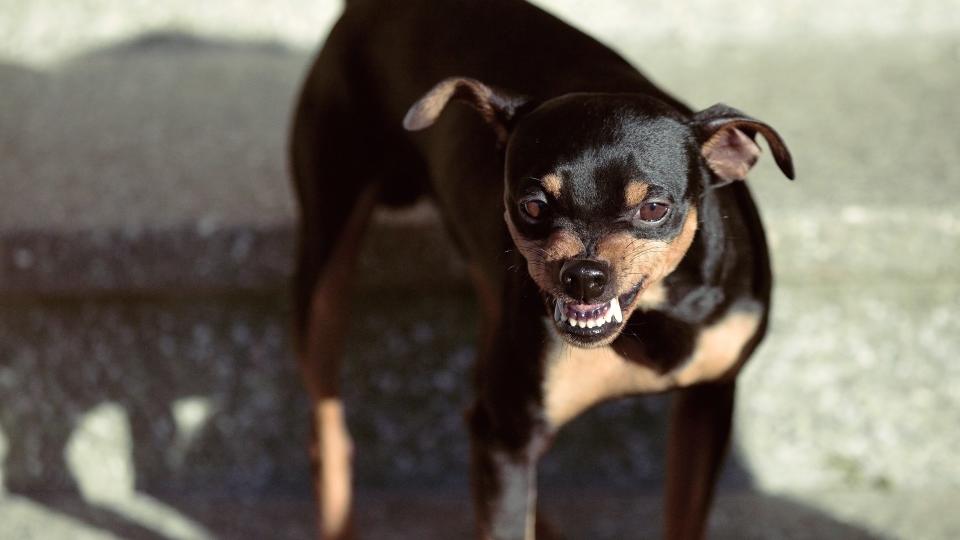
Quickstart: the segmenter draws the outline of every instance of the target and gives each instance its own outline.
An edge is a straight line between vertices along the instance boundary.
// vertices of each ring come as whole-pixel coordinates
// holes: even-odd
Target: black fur
[[[546,350],[554,293],[534,281],[503,220],[505,211],[521,237],[540,243],[560,229],[582,241],[581,259],[595,259],[601,240],[616,232],[638,239],[674,242],[691,212],[697,211],[697,232],[677,268],[662,281],[668,300],[654,309],[637,309],[618,331],[611,347],[626,358],[667,376],[683,367],[693,354],[700,331],[746,300],[758,311],[759,328],[746,346],[737,367],[747,358],[765,333],[772,278],[759,216],[744,182],[720,180],[703,153],[716,133],[735,124],[751,140],[758,132],[770,142],[781,169],[792,178],[793,170],[786,147],[770,127],[724,105],[696,113],[661,90],[610,49],[525,2],[510,0],[352,0],[332,32],[305,81],[295,113],[291,142],[292,171],[301,207],[300,251],[296,287],[296,325],[304,374],[316,399],[337,395],[338,329],[317,311],[315,296],[326,278],[334,289],[349,282],[333,269],[338,244],[370,211],[359,202],[371,191],[386,204],[405,204],[426,195],[435,202],[446,227],[474,271],[484,310],[484,341],[477,367],[476,402],[469,419],[474,441],[474,473],[481,533],[495,535],[491,506],[504,489],[493,455],[528,460],[538,436],[553,436],[542,418]],[[701,535],[712,483],[729,429],[729,413],[697,416],[709,424],[676,433],[677,445],[704,444],[702,474],[681,470],[669,488],[667,536],[687,539]],[[624,189],[635,180],[648,185],[647,199],[669,203],[669,212],[661,223],[639,222],[624,201]],[[714,412],[732,409],[732,371],[712,383],[719,391],[682,390],[679,411],[711,402]],[[622,294],[627,285],[646,290],[645,276],[613,275],[606,286],[608,297],[621,290],[621,301],[630,303],[637,293]],[[544,201],[544,214],[537,219],[526,218],[520,206],[529,196]],[[586,346],[599,342],[598,331],[570,330],[569,342]],[[541,180],[554,172],[563,180],[559,197],[546,192]],[[438,105],[420,100],[432,90],[451,99]],[[557,276],[563,260],[546,264],[546,275]],[[446,95],[439,82],[458,76]]]

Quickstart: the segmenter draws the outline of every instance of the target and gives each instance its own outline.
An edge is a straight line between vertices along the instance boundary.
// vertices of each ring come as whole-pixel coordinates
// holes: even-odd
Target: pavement
[[[290,540],[315,538],[312,507],[309,501],[279,497],[253,502],[239,502],[233,498],[185,497],[93,504],[66,498],[29,499],[17,497],[0,504],[0,519],[5,526],[1,538],[22,539],[69,538],[80,540],[104,540],[110,538],[225,538],[270,538]],[[933,505],[902,504],[906,498],[891,496],[866,496],[862,493],[830,494],[826,499],[842,504],[867,501],[872,510],[901,516],[860,524],[832,516],[795,498],[746,492],[726,492],[719,497],[710,521],[710,539],[811,539],[950,538],[960,530],[956,521],[949,527],[935,520],[933,525],[919,530],[903,522],[931,517],[947,509],[949,500]],[[360,492],[356,524],[364,537],[402,540],[468,538],[472,531],[472,519],[466,491],[394,489]],[[566,490],[544,493],[543,516],[566,539],[596,539],[659,538],[661,505],[657,496],[619,493],[596,489]]]

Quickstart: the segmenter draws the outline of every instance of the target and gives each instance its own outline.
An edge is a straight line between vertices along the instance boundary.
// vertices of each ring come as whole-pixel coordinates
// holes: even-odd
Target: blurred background
[[[294,205],[285,170],[284,139],[294,94],[312,55],[341,9],[340,1],[164,0],[1,0],[0,19],[0,538],[311,538],[314,526],[307,455],[308,405],[289,346],[287,285],[292,269]],[[714,538],[960,538],[960,278],[960,105],[960,10],[954,0],[830,0],[718,3],[705,0],[539,0],[541,5],[621,52],[658,83],[696,109],[725,101],[775,126],[793,149],[799,180],[787,183],[765,157],[750,178],[772,241],[777,285],[771,334],[747,367],[739,383],[735,440],[710,525]],[[344,382],[350,425],[357,444],[358,516],[367,538],[458,538],[472,530],[467,487],[467,440],[462,424],[477,325],[473,295],[429,208],[381,215],[366,244]],[[569,425],[540,469],[543,504],[571,539],[656,537],[667,400],[658,396],[606,404]],[[425,284],[422,269],[440,277]]]

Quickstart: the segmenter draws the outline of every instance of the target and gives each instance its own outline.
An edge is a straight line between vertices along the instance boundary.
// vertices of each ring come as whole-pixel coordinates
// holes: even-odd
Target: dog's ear
[[[433,124],[451,99],[464,102],[472,106],[493,129],[501,146],[505,144],[519,109],[530,101],[522,96],[513,95],[487,85],[477,80],[463,77],[450,77],[439,82],[410,108],[403,121],[404,128],[410,131],[422,130]]]
[[[760,149],[754,139],[758,132],[767,140],[778,166],[785,176],[792,180],[794,176],[794,169],[790,152],[779,134],[769,125],[750,117],[738,110],[723,104],[717,104],[695,114],[692,123],[700,143],[701,153],[707,164],[723,183],[744,179],[759,157]]]

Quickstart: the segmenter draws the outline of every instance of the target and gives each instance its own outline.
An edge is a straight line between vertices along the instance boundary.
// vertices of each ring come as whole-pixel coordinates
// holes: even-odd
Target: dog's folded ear
[[[760,149],[754,139],[758,132],[765,138],[771,149],[778,166],[785,176],[792,180],[794,176],[794,169],[791,155],[784,141],[772,127],[765,123],[752,118],[738,110],[723,104],[717,104],[695,114],[692,122],[701,146],[701,153],[710,169],[725,183],[736,180],[743,180],[759,157]]]
[[[432,125],[437,119],[450,100],[457,100],[471,105],[493,129],[500,144],[505,145],[517,113],[529,100],[492,87],[474,79],[462,77],[450,77],[439,82],[409,109],[403,121],[404,128],[410,131],[422,130]]]

